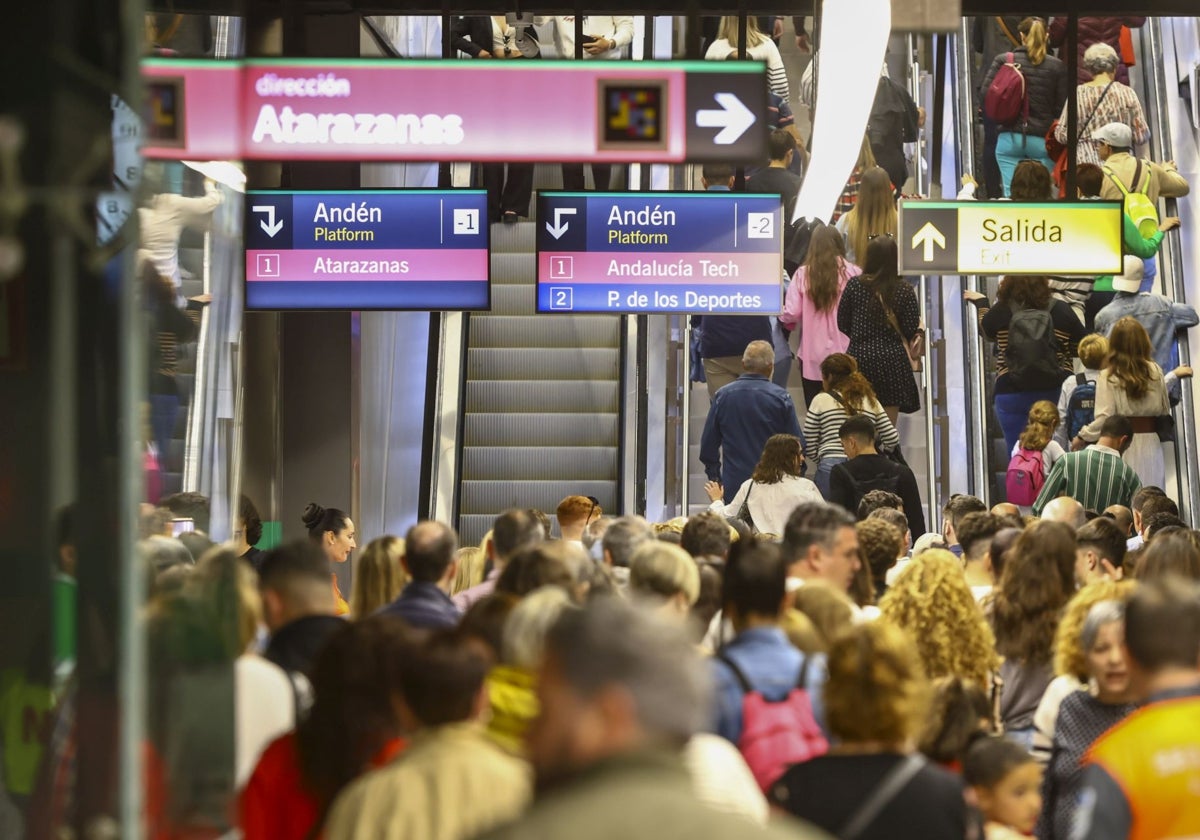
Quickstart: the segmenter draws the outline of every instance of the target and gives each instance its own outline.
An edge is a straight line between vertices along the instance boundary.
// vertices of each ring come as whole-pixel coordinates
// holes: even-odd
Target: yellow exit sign
[[[1118,274],[1122,271],[1122,203],[1105,201],[1060,202],[956,201],[922,201],[904,200],[900,203],[898,248],[901,274],[1077,275],[1092,276]]]

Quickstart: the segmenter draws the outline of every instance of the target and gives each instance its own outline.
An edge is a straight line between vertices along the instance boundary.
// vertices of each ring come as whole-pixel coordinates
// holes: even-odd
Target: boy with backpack
[[[1061,421],[1053,437],[1065,451],[1069,449],[1070,442],[1079,431],[1094,420],[1096,382],[1107,362],[1109,351],[1107,338],[1099,334],[1089,334],[1078,344],[1078,354],[1083,370],[1064,380],[1057,406]]]
[[[725,572],[722,608],[738,635],[711,660],[715,686],[715,718],[713,731],[738,746],[761,788],[765,790],[791,765],[823,754],[829,746],[824,733],[822,693],[827,674],[823,655],[805,655],[792,646],[780,625],[786,602],[787,566],[779,546],[755,538],[735,542]]]
[[[848,460],[835,465],[830,475],[830,491],[828,500],[854,513],[865,495],[872,490],[883,490],[897,495],[902,499],[911,534],[925,533],[925,519],[917,482],[910,468],[878,453],[875,444],[875,424],[869,415],[855,414],[840,426],[838,434]]]

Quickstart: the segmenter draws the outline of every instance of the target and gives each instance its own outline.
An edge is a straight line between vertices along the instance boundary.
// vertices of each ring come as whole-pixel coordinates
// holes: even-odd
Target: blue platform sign
[[[335,191],[329,192],[247,191],[245,208],[246,308],[252,310],[487,310],[490,306],[487,209],[485,190],[404,190],[400,191]]]
[[[538,208],[537,311],[547,313],[627,313],[778,314],[782,303],[782,203],[778,195],[712,192],[540,193]]]

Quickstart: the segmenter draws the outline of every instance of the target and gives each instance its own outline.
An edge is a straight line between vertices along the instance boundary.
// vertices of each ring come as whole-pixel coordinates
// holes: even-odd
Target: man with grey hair
[[[795,406],[788,392],[771,381],[774,362],[774,349],[769,341],[753,341],[746,348],[742,358],[743,374],[735,381],[723,387],[716,393],[709,411],[701,439],[700,457],[709,480],[722,483],[724,502],[729,504],[742,483],[751,476],[768,439],[774,434],[789,434],[803,440]]]
[[[682,758],[683,749],[708,721],[712,691],[706,667],[681,629],[619,599],[601,599],[582,610],[565,612],[548,634],[537,684],[540,714],[528,736],[529,756],[537,777],[536,798],[526,815],[511,824],[483,835],[483,840],[524,840],[570,836],[575,840],[607,840],[611,838],[658,840],[669,825],[671,834],[703,840],[732,837],[746,838],[783,837],[776,829],[759,827],[742,817],[713,810],[699,801]],[[792,827],[787,837],[814,838],[820,835]]]
[[[792,512],[785,527],[781,546],[787,570],[789,589],[794,589],[807,580],[818,579],[823,580],[843,592],[848,590],[861,565],[859,554],[855,519],[839,506],[821,502],[808,502],[800,505]]]
[[[1086,514],[1083,505],[1075,499],[1067,496],[1061,496],[1051,500],[1042,510],[1041,519],[1060,522],[1076,529],[1081,528],[1086,522]]]
[[[610,571],[619,589],[624,592],[629,582],[631,561],[634,553],[641,545],[654,540],[654,533],[648,522],[640,516],[630,515],[614,519],[604,534],[602,551],[603,563]]]

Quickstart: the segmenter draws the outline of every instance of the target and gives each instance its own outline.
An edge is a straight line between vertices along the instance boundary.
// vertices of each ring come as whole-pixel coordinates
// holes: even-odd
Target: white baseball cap
[[[1132,132],[1129,126],[1123,123],[1113,122],[1102,126],[1092,132],[1091,137],[1093,141],[1103,142],[1114,148],[1132,148]]]
[[[1123,262],[1124,268],[1122,274],[1114,276],[1112,283],[1114,290],[1119,292],[1138,293],[1142,284],[1144,271],[1144,263],[1141,258],[1131,255],[1126,255]]]

